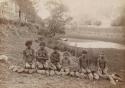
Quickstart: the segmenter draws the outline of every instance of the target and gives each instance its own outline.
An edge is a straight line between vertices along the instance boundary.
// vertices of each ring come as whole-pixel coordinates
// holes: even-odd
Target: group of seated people
[[[68,75],[71,71],[71,57],[70,59],[71,55],[70,52],[67,51],[63,52],[62,58],[61,60],[61,56],[60,53],[57,47],[56,46],[53,48],[53,52],[49,55],[46,48],[45,49],[46,45],[45,42],[41,42],[39,45],[39,49],[35,52],[35,51],[32,47],[32,41],[27,41],[25,44],[26,48],[23,52],[23,58],[25,62],[25,68],[28,69],[46,70],[50,70],[62,72],[66,72],[67,74]],[[87,53],[89,53],[85,50],[83,50],[81,54],[78,58],[78,62],[79,68],[78,72],[80,73],[89,74],[91,73],[91,75],[95,75],[97,77],[95,78],[104,77],[108,77],[107,68],[107,63],[105,58],[106,58],[104,53],[102,53],[98,56],[97,61],[97,68],[96,72],[95,70],[92,71],[89,67],[88,59],[87,58]]]
[[[23,52],[23,58],[25,61],[25,68],[30,69],[34,69],[36,68],[42,70],[47,70],[52,69],[50,70],[64,71],[68,71],[68,72],[70,71],[71,63],[70,54],[71,56],[70,52],[66,51],[63,53],[63,57],[61,61],[61,58],[60,60],[61,56],[59,52],[57,47],[55,46],[53,50],[53,51],[50,56],[49,56],[47,51],[45,47],[46,47],[46,46],[45,42],[41,42],[39,45],[39,49],[35,52],[35,51],[36,50],[32,49],[31,45],[32,47],[32,41],[28,41],[24,44],[26,45],[26,49]],[[88,51],[83,50],[81,54],[78,59],[79,59],[79,72],[90,72],[89,67],[88,59],[86,58],[87,52]],[[98,57],[97,63],[98,69],[99,71],[100,69],[100,72],[105,74],[107,73],[107,69],[105,57],[104,53],[101,53]]]

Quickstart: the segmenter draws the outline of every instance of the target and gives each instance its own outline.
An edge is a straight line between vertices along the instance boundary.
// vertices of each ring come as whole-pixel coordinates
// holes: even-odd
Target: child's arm
[[[80,58],[81,57],[78,58],[79,62],[78,63],[80,67],[82,66],[82,62]]]
[[[69,58],[68,64],[71,65],[71,60]]]
[[[32,51],[34,59],[36,55],[35,56],[35,51],[33,49]]]
[[[23,54],[23,60],[27,61],[26,60],[26,53],[24,49]]]
[[[51,53],[50,58],[51,63],[53,60],[53,53]]]
[[[58,57],[59,57],[58,61],[60,62],[60,57],[61,59],[60,53],[58,53]]]
[[[61,65],[63,65],[63,59],[60,61]]]
[[[33,51],[33,56],[35,62],[36,60],[36,54],[34,49]]]
[[[104,63],[105,69],[107,66],[107,59],[108,58],[104,57],[104,61],[105,59]]]
[[[100,60],[99,56],[97,59],[97,68],[100,68],[99,64]]]
[[[88,68],[90,65],[90,63],[88,58],[86,58],[86,63]]]
[[[42,59],[48,60],[49,56],[48,57],[48,53],[49,52],[45,51],[45,57]]]

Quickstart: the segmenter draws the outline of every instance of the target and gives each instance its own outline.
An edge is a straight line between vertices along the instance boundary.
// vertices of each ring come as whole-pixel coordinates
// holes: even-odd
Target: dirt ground
[[[116,84],[118,85],[116,86],[111,85],[109,81],[105,80],[92,81],[85,79],[80,79],[72,77],[63,76],[51,76],[53,77],[37,74],[20,74],[9,71],[6,64],[0,64],[0,88],[123,88],[125,87],[125,83],[124,82]],[[9,34],[9,37],[6,38],[5,43],[3,43],[3,46],[5,46],[5,50],[3,53],[1,50],[1,54],[4,54],[8,56],[9,57],[9,61],[11,61],[11,64],[18,65],[23,65],[22,55],[22,51],[25,47],[24,45],[25,41],[30,39],[35,40],[35,39],[37,36],[33,34],[29,33],[28,33],[24,36],[23,34],[22,37],[19,33],[19,35]],[[109,49],[104,49],[105,52],[109,59],[108,58],[109,67],[112,72],[118,72],[124,79],[125,75],[125,71],[124,66],[125,68],[124,57],[125,57],[124,54],[125,51],[121,50]],[[95,55],[97,54],[96,50],[97,51],[101,49],[89,49],[89,50],[91,54],[89,55]],[[36,49],[38,48],[38,44],[37,43],[33,43],[33,48]]]
[[[64,77],[56,76],[50,76],[52,77],[45,76],[38,74],[23,74],[11,73],[10,75],[12,76],[8,79],[10,80],[8,81],[4,84],[8,87],[6,88],[124,88],[123,85],[124,85],[123,83],[119,84],[116,86],[111,85],[108,81],[104,80],[93,81],[82,79],[81,79],[70,77],[62,76]]]

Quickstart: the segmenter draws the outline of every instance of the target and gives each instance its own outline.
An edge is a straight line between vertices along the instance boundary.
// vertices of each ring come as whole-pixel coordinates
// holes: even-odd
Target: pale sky
[[[120,15],[121,12],[120,11],[123,5],[124,5],[123,1],[125,0],[62,0],[62,1],[69,9],[69,14],[73,17],[76,22],[81,23],[83,20],[88,19],[95,19],[103,21],[104,26],[105,25],[108,25],[112,19],[113,19]],[[42,17],[43,19],[49,16],[49,13],[47,9],[46,8],[45,4],[47,0],[41,0],[39,3],[39,10],[38,15]],[[57,1],[59,0],[55,0]]]

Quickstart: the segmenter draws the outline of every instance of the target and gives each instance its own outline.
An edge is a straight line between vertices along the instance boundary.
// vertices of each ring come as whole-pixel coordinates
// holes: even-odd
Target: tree
[[[121,12],[120,16],[116,17],[118,18],[113,19],[112,23],[111,21],[111,26],[125,26],[125,8],[123,6]]]
[[[117,18],[115,19],[111,22],[111,26],[121,26],[122,25],[122,21],[121,18]]]
[[[48,25],[47,29],[49,29],[49,32],[53,38],[56,34],[65,34],[65,25],[71,21],[72,19],[72,17],[68,16],[67,13],[68,10],[65,5],[59,2],[57,2],[50,0],[52,1],[48,1],[47,4],[49,10],[51,15],[50,16],[49,18],[48,16],[47,23]]]
[[[92,25],[92,21],[91,20],[87,20],[83,23],[86,25]]]
[[[96,20],[92,23],[94,24],[92,25],[99,26],[101,25],[101,21]]]
[[[25,18],[30,22],[34,22],[32,23],[37,22],[38,22],[38,23],[42,21],[42,20],[37,14],[37,12],[34,6],[34,4],[35,4],[37,3],[33,1],[37,1],[35,0],[30,1],[32,0],[14,0],[15,2],[19,7],[19,18],[21,18],[23,12],[25,14]]]

